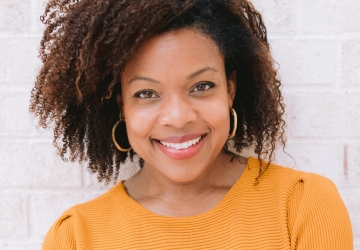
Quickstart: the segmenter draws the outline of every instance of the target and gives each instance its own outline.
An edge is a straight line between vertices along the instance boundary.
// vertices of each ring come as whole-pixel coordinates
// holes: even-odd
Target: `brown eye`
[[[138,98],[148,99],[149,98],[154,98],[158,97],[155,93],[149,90],[145,90],[143,91],[137,92],[134,96]]]
[[[202,92],[214,87],[215,85],[213,83],[207,82],[203,82],[199,84],[195,86],[195,87],[192,92]]]

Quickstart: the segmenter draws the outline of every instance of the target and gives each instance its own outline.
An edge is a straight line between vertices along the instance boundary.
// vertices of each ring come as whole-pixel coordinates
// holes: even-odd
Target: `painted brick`
[[[332,0],[302,0],[303,16],[303,31],[319,31],[324,33],[333,32],[338,29],[338,20],[333,18],[338,15],[338,10],[341,5],[340,1]]]
[[[335,72],[336,67],[335,62],[335,41],[329,40],[298,40],[272,39],[270,42],[274,59],[280,65],[279,74],[284,84],[330,84],[334,82]]]
[[[338,31],[341,32],[350,32],[356,34],[356,33],[360,33],[359,12],[360,8],[360,1],[356,0],[344,0],[339,2],[341,2],[341,7],[342,8],[338,9],[338,13],[337,18],[339,18],[339,27]]]
[[[360,176],[360,144],[349,144],[344,146],[344,152],[345,160],[344,165],[345,163],[344,170],[344,176],[342,185],[348,187],[352,187],[356,188],[360,191],[360,182],[359,184]]]
[[[328,33],[343,32],[341,33],[350,32],[359,32],[360,28],[358,12],[360,8],[360,2],[357,0],[345,0],[341,1],[335,0],[302,0],[303,9],[303,29],[305,32]]]
[[[293,95],[288,96],[287,103],[287,109],[289,113],[288,119],[291,120],[292,126],[289,127],[289,134],[294,137],[305,137],[303,138],[319,137],[340,136],[342,132],[338,130],[340,126],[342,126],[339,120],[341,116],[341,108],[343,104],[339,102],[339,98],[335,99],[333,95],[328,93],[318,93],[316,94],[308,93]]]
[[[32,124],[31,118],[28,110],[30,97],[29,93],[23,92],[18,93],[0,93],[0,133],[9,132],[24,133],[28,133],[32,130],[35,130]]]
[[[360,85],[360,40],[347,40],[349,41],[344,41],[342,47],[342,80],[343,84],[355,84]]]
[[[331,143],[291,143],[287,143],[284,152],[282,146],[278,145],[275,151],[275,157],[272,162],[275,164],[301,171],[316,173],[332,180],[337,185],[342,185],[342,178],[344,178],[343,163],[343,149],[342,145]],[[250,156],[257,157],[254,153],[254,148],[243,149],[241,155],[248,157]]]
[[[33,87],[36,77],[37,73],[40,68],[40,60],[37,56],[40,43],[38,38],[17,38],[13,39],[7,38],[0,38],[0,53],[1,57],[0,64],[0,82],[7,82],[6,84],[26,83]]]
[[[77,163],[64,162],[56,155],[56,151],[51,143],[39,143],[21,142],[19,143],[14,142],[10,143],[0,143],[1,161],[2,174],[0,177],[0,187],[21,187],[25,188],[32,187],[36,188],[43,187],[81,187],[81,170]]]
[[[342,112],[343,116],[341,118],[343,123],[343,127],[339,127],[339,129],[344,128],[343,135],[347,137],[352,138],[360,137],[360,95],[359,93],[355,93],[351,95],[349,94],[344,94],[342,98],[344,98],[344,106],[341,107],[340,112]]]
[[[274,161],[275,163],[295,169],[307,172],[311,172],[319,174],[328,178],[335,182],[336,184],[340,182],[343,172],[342,173],[343,159],[343,151],[341,145],[334,144],[316,143],[287,143],[285,148],[285,152],[283,152],[281,147],[276,150],[276,157]]]
[[[30,6],[29,4],[29,0],[14,0],[10,1],[0,1],[0,32],[5,31],[25,31],[29,29],[29,10]]]
[[[256,0],[251,2],[253,2],[254,6],[261,14],[263,18],[265,24],[270,35],[273,33],[294,33],[296,26],[296,20],[298,13],[296,7],[296,1],[280,0]]]
[[[32,0],[36,2],[35,3],[36,9],[34,14],[33,12],[33,17],[36,21],[36,31],[40,33],[45,29],[45,25],[41,22],[40,17],[41,16],[43,15],[45,8],[46,5],[44,1],[42,0]]]
[[[22,195],[16,194],[1,194],[0,197],[0,237],[13,236],[28,236],[27,221],[27,206],[26,197]]]
[[[30,134],[35,136],[38,138],[50,138],[52,139],[54,135],[54,133],[51,127],[44,129],[42,127],[38,128],[38,122],[37,118],[36,118],[30,114],[30,119],[32,124],[30,124],[31,129],[31,133]]]
[[[101,192],[92,193],[84,191],[75,190],[71,191],[58,194],[48,194],[36,195],[34,199],[35,201],[37,230],[40,237],[44,237],[51,226],[61,214],[74,205],[88,201],[100,195]]]
[[[291,127],[289,127],[290,135],[294,137],[301,137],[326,138],[339,137],[343,136],[352,138],[356,137],[360,137],[360,130],[358,129],[360,126],[360,95],[356,94],[313,93],[300,93],[298,94],[288,95],[287,103],[288,119],[291,120]]]
[[[22,245],[16,244],[1,244],[0,242],[0,249],[3,250],[37,250],[41,249],[41,245],[40,244],[36,245],[30,244],[20,244]]]

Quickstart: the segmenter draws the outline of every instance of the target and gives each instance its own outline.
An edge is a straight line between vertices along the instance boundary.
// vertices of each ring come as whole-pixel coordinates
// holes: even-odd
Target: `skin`
[[[189,216],[205,212],[215,206],[226,194],[233,185],[240,177],[245,167],[246,159],[238,156],[232,161],[234,155],[225,151],[223,147],[227,140],[230,128],[230,116],[229,109],[232,105],[235,94],[235,73],[228,81],[225,74],[224,59],[217,46],[212,39],[193,29],[182,29],[162,34],[147,41],[128,62],[122,75],[121,82],[122,94],[117,96],[117,100],[125,120],[129,141],[132,147],[145,161],[143,169],[124,183],[127,194],[145,208],[157,214],[176,217]],[[198,144],[183,151],[174,149],[167,155],[168,147],[162,147],[159,141],[172,142],[181,142],[202,136]]]

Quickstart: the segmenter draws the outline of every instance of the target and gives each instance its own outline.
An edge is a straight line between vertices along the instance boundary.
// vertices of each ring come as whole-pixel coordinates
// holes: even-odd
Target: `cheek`
[[[126,118],[128,121],[126,124],[129,142],[133,145],[138,144],[138,141],[146,138],[146,137],[149,133],[151,129],[154,125],[152,120],[151,118],[151,114],[137,110],[133,110],[128,112]]]
[[[210,104],[203,107],[201,112],[202,114],[202,118],[214,131],[216,136],[222,137],[226,137],[227,138],[229,132],[230,124],[229,109],[227,105],[227,103],[222,100],[221,102],[211,102]]]
[[[132,100],[132,96],[127,86],[122,85],[122,95],[123,115],[125,119],[127,133],[129,141],[131,145],[136,147],[137,144],[139,144],[139,140],[147,135],[150,127],[152,126],[151,121],[148,119],[151,118],[150,112],[143,111],[145,110],[141,108],[134,104],[134,100]]]
[[[228,109],[226,108],[225,110],[221,110],[215,117],[217,117],[216,123],[217,127],[218,135],[222,138],[227,138],[229,133],[230,126],[230,122],[228,113]]]

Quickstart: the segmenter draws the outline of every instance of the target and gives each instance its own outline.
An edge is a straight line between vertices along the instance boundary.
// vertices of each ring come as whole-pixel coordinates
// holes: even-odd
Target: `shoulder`
[[[268,195],[276,196],[279,201],[286,208],[287,228],[288,226],[291,247],[295,249],[352,249],[352,231],[351,224],[347,210],[334,183],[327,178],[313,173],[308,173],[276,165],[277,164],[270,164],[262,176],[258,179],[259,183],[257,189],[261,190]],[[249,167],[255,168],[251,171],[255,174],[255,169],[259,169],[259,162],[253,158],[250,162]],[[266,167],[266,162],[262,164]]]
[[[346,208],[334,183],[330,180],[316,174],[308,173],[304,173],[295,187],[288,203],[288,227],[291,234],[291,241],[292,245],[296,245],[298,249],[310,249],[315,247],[317,249],[352,249],[352,229],[350,219]]]
[[[258,159],[250,157],[248,161],[248,168],[251,177],[255,179],[258,176],[260,167],[266,169],[258,180],[259,186],[265,186],[270,184],[283,187],[286,186],[290,186],[294,187],[300,184],[306,186],[306,188],[324,190],[329,190],[336,191],[336,187],[332,181],[327,178],[317,174],[300,171],[295,169],[278,165],[274,163],[270,163],[264,162],[260,163]]]
[[[42,247],[43,250],[49,250],[58,249],[56,250],[65,249],[76,249],[76,240],[74,226],[74,222],[75,224],[73,217],[69,213],[65,212],[62,216],[60,216],[57,220],[52,226],[46,235]]]
[[[259,179],[259,181],[268,182],[277,182],[281,189],[287,192],[291,195],[292,199],[312,200],[315,202],[307,205],[320,206],[325,205],[325,200],[335,200],[343,205],[343,203],[336,186],[331,180],[323,176],[319,175],[315,173],[305,172],[286,167],[281,166],[271,163],[268,167],[264,174],[264,180]]]
[[[274,164],[270,164],[264,173],[258,180],[258,184],[254,185],[254,193],[259,191],[266,197],[276,198],[286,209],[286,217],[292,249],[352,249],[352,231],[351,224],[347,210],[334,183],[327,178],[316,174],[299,171]],[[260,164],[257,159],[251,158],[248,165],[253,178],[257,177]],[[262,166],[266,166],[265,162]]]
[[[80,242],[87,241],[88,232],[96,232],[102,229],[106,229],[109,225],[113,225],[113,216],[117,213],[119,214],[123,208],[122,200],[124,197],[123,193],[124,191],[122,183],[118,184],[102,195],[94,199],[84,203],[76,205],[66,211],[57,219],[48,232],[44,240],[42,249],[76,249],[76,245]]]
[[[318,175],[297,170],[291,168],[278,165],[274,163],[260,162],[257,158],[249,157],[247,167],[248,174],[247,175],[252,181],[256,180],[256,185],[257,189],[277,188],[284,191],[289,192],[299,183],[306,181],[307,183],[318,182],[316,181],[325,182],[330,181],[324,177]],[[260,167],[263,171],[263,174],[259,177]]]
[[[266,170],[257,181],[258,183],[254,185],[257,190],[268,190],[270,189],[283,196],[286,196],[288,202],[298,200],[310,207],[324,207],[326,204],[335,202],[344,207],[342,200],[334,183],[329,179],[318,174],[305,172],[277,165],[273,163],[269,164],[263,161],[262,166],[263,168],[267,166]],[[250,176],[254,179],[258,176],[260,164],[258,160],[250,157],[248,167],[249,165]]]

